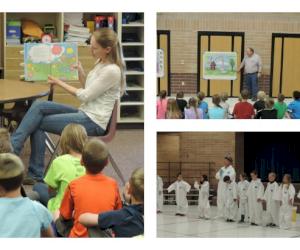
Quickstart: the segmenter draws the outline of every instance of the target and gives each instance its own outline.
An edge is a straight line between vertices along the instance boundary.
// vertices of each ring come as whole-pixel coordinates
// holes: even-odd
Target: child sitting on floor
[[[226,92],[222,92],[220,95],[221,100],[220,105],[224,110],[225,114],[224,118],[226,119],[230,118],[229,115],[229,104],[227,103],[228,97],[228,93]]]
[[[12,238],[20,237],[24,238],[53,237],[54,235],[51,225],[52,217],[46,208],[36,201],[32,201],[28,198],[21,195],[21,186],[24,176],[24,166],[20,158],[13,154],[9,153],[1,153],[0,156],[0,218],[1,222],[0,231],[0,237],[14,237]]]
[[[46,206],[53,213],[57,211],[60,207],[65,191],[69,183],[73,180],[85,174],[85,168],[81,165],[80,161],[81,157],[81,153],[84,145],[87,140],[87,134],[85,129],[82,125],[76,124],[68,124],[62,132],[60,140],[60,146],[62,151],[62,155],[56,158],[52,163],[44,179],[44,183],[38,183],[33,186],[33,190],[39,194],[39,201]],[[54,193],[54,195],[50,194]]]
[[[293,94],[294,101],[293,101],[288,105],[287,109],[291,118],[294,119],[300,119],[300,91],[294,91]]]
[[[277,111],[277,119],[282,119],[286,116],[287,108],[287,104],[283,101],[285,100],[285,96],[283,94],[279,94],[278,97],[278,99],[274,106],[274,107]]]
[[[187,102],[184,98],[184,93],[181,91],[177,93],[176,97],[176,101],[177,105],[181,112],[183,117],[182,117],[184,120],[184,111],[187,106]]]
[[[184,109],[184,115],[185,119],[203,119],[203,111],[198,106],[197,100],[195,98],[191,97],[189,100],[189,107]]]
[[[144,218],[143,220],[144,212],[144,170],[140,168],[134,171],[129,181],[126,185],[124,193],[126,200],[129,205],[125,205],[122,209],[115,211],[104,212],[99,214],[85,213],[79,216],[79,222],[86,226],[98,226],[101,230],[112,229],[113,233],[115,237],[131,237],[141,235],[144,233]]]
[[[56,223],[57,227],[61,221],[67,223],[73,220],[73,225],[71,230],[69,233],[65,231],[63,236],[76,237],[88,237],[88,232],[86,227],[79,223],[79,216],[84,213],[88,212],[97,214],[109,211],[121,209],[122,205],[117,182],[113,179],[104,175],[102,171],[108,163],[108,150],[105,144],[98,139],[93,139],[85,143],[82,154],[81,163],[86,169],[86,174],[83,176],[71,181],[67,188],[62,201],[60,209],[60,218]],[[58,227],[58,233],[61,234],[61,231]]]
[[[182,118],[182,114],[179,108],[178,107],[176,100],[173,98],[169,98],[167,104],[166,119],[180,119]]]
[[[204,119],[208,119],[208,106],[207,102],[204,101],[205,96],[204,92],[200,92],[197,94],[198,102],[198,106],[203,112],[203,117]]]
[[[261,110],[256,114],[255,119],[277,119],[277,111],[274,107],[274,100],[272,98],[268,98],[265,102],[265,108]]]
[[[254,108],[256,112],[257,113],[265,108],[265,101],[266,95],[264,91],[258,91],[257,96],[257,100],[253,105]]]
[[[249,96],[249,91],[246,89],[245,89],[241,91],[241,96],[242,100],[240,102],[236,103],[234,107],[233,114],[235,119],[252,119],[254,116],[254,109],[251,103],[248,102]]]
[[[157,109],[156,113],[157,111],[157,119],[165,119],[166,117],[167,104],[167,100],[166,95],[167,97],[167,92],[165,90],[161,90],[163,91],[160,91],[159,96],[159,100],[157,100],[156,109]]]
[[[224,109],[220,105],[221,100],[220,96],[216,94],[212,97],[213,107],[211,108],[209,108],[208,115],[209,119],[224,119],[225,117],[225,113]]]

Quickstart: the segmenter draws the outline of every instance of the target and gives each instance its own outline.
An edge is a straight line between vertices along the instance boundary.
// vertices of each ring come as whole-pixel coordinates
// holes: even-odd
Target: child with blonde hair
[[[197,100],[195,98],[191,97],[189,100],[188,104],[188,108],[185,108],[184,111],[184,115],[185,119],[203,119],[203,111],[198,106]]]
[[[280,202],[279,217],[279,225],[280,229],[288,229],[291,227],[292,219],[292,212],[295,194],[295,189],[292,183],[291,182],[291,177],[288,173],[283,176],[283,180],[282,183],[279,188],[279,192],[278,197]]]
[[[220,104],[221,100],[220,96],[217,94],[212,96],[213,107],[209,108],[208,113],[209,120],[210,119],[224,119],[225,117],[225,111]]]
[[[131,237],[140,235],[144,234],[144,172],[143,167],[135,170],[132,174],[128,183],[126,184],[124,194],[126,201],[129,205],[124,205],[122,209],[114,211],[110,211],[97,214],[93,213],[85,213],[79,216],[79,222],[85,226],[98,226],[100,230],[104,230],[111,229],[113,236],[118,237]]]
[[[254,104],[253,106],[256,112],[256,113],[265,108],[265,104],[266,94],[264,91],[258,91],[257,96],[257,100]]]
[[[170,98],[169,100],[168,98],[167,104],[166,119],[180,119],[182,118],[182,114],[177,104],[176,99],[172,98]]]
[[[228,97],[228,93],[226,92],[222,92],[220,95],[221,100],[220,105],[224,110],[225,114],[224,118],[226,119],[230,118],[229,115],[230,115],[229,112],[229,104],[227,103]]]
[[[84,145],[88,138],[87,133],[85,129],[82,125],[76,124],[68,124],[62,132],[60,140],[60,146],[62,153],[62,155],[56,158],[52,163],[45,176],[44,181],[46,183],[38,183],[33,186],[33,190],[39,194],[39,199],[41,203],[48,207],[49,210],[53,213],[57,211],[60,207],[65,191],[69,183],[73,180],[85,174],[85,168],[80,164],[81,155]]]
[[[157,100],[156,109],[157,115],[157,119],[164,119],[166,118],[167,104],[168,101],[166,97],[167,96],[167,92],[165,90],[161,90],[163,91],[160,91],[159,95],[159,99]]]

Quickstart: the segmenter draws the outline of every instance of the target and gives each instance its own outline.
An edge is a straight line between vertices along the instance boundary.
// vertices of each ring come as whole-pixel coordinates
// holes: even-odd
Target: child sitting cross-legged
[[[86,213],[82,214],[79,218],[80,223],[86,226],[98,226],[102,230],[111,229],[115,237],[131,237],[141,235],[144,233],[144,221],[143,217],[144,213],[144,170],[140,168],[134,171],[129,181],[126,185],[124,193],[125,198],[129,205],[125,205],[122,209],[115,211],[111,211],[99,213]]]
[[[81,155],[83,148],[84,144],[87,140],[87,134],[85,129],[82,125],[76,124],[68,124],[62,132],[60,140],[60,144],[62,155],[56,158],[52,163],[44,179],[44,183],[37,183],[33,186],[33,190],[37,192],[39,197],[39,201],[46,206],[53,213],[57,211],[60,207],[65,191],[69,183],[73,180],[85,174],[85,168],[80,164]]]
[[[98,139],[93,139],[85,143],[82,154],[81,163],[86,169],[86,174],[70,182],[70,183],[66,189],[60,208],[60,215],[58,220],[56,220],[56,226],[59,235],[73,237],[88,237],[88,232],[86,227],[79,222],[79,216],[84,213],[97,213],[95,214],[121,209],[122,205],[117,182],[113,179],[104,175],[102,171],[108,163],[108,150],[106,144]],[[70,227],[71,229],[67,231],[66,227]]]
[[[51,225],[52,217],[46,208],[36,201],[32,201],[28,198],[21,195],[21,186],[24,176],[24,166],[20,158],[13,154],[9,153],[1,153],[0,156],[0,227],[0,237],[4,237],[6,238],[10,237],[14,238],[18,237],[27,238],[52,237],[54,236]]]

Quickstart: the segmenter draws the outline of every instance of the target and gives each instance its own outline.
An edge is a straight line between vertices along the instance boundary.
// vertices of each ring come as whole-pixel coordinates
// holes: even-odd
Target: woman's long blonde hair
[[[121,73],[121,84],[120,88],[121,94],[122,96],[126,91],[126,79],[125,74],[126,66],[123,58],[123,54],[119,39],[118,38],[117,33],[113,30],[109,28],[101,28],[94,31],[93,35],[97,43],[103,48],[111,47],[111,51],[108,55],[108,59],[113,63],[119,66]]]

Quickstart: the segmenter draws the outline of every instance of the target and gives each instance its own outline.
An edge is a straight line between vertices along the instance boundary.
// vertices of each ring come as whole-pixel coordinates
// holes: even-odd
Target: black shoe
[[[277,227],[277,225],[273,223],[272,222],[271,227]]]
[[[250,224],[253,226],[258,226],[258,224],[252,223]]]
[[[176,213],[175,216],[180,216],[180,214],[178,213]]]
[[[272,227],[273,224],[272,223],[268,223],[267,225],[266,223],[266,227]]]
[[[226,222],[230,222],[230,220],[228,219],[226,219]]]
[[[241,221],[240,219],[239,223],[244,223],[245,216],[243,215],[241,215]]]

